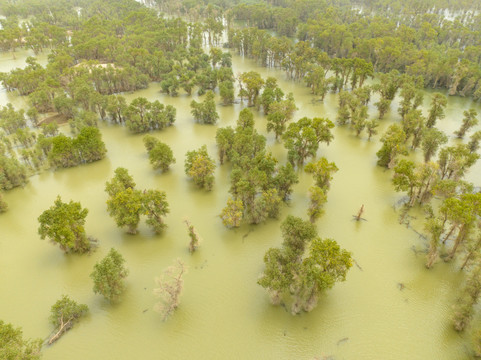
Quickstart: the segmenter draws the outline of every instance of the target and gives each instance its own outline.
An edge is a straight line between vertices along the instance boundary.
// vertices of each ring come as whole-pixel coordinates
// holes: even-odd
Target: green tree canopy
[[[63,203],[59,195],[52,206],[43,212],[38,219],[40,225],[37,231],[42,239],[47,238],[54,243],[58,244],[65,253],[75,252],[76,253],[85,253],[91,249],[91,244],[86,235],[84,227],[86,217],[88,213],[88,209],[82,209],[80,203],[71,201],[68,203]]]
[[[115,302],[119,300],[121,294],[125,291],[126,287],[124,280],[127,276],[129,272],[124,265],[125,261],[121,254],[117,252],[114,248],[111,248],[108,254],[99,262],[95,264],[93,272],[90,275],[94,283],[93,291],[102,295],[111,302]]]

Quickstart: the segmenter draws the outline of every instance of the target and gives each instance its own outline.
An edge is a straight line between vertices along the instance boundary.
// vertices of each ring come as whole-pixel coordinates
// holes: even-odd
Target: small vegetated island
[[[153,318],[174,323],[188,316],[199,325],[197,316],[209,307],[227,314],[230,297],[239,296],[251,305],[239,304],[239,312],[256,307],[255,314],[240,314],[236,322],[251,321],[247,333],[268,325],[280,348],[287,333],[298,341],[303,330],[312,334],[296,358],[332,359],[348,340],[372,355],[375,346],[351,335],[329,343],[321,342],[328,322],[352,321],[352,310],[335,305],[356,294],[365,303],[387,297],[384,308],[427,302],[426,309],[440,299],[443,310],[414,316],[426,323],[436,316],[435,341],[427,331],[423,340],[444,343],[444,328],[466,334],[462,337],[451,335],[446,358],[481,357],[481,323],[478,303],[481,297],[481,172],[479,168],[481,92],[481,3],[464,0],[351,1],[335,0],[227,1],[115,0],[1,0],[0,48],[2,60],[0,108],[0,214],[0,248],[8,248],[14,233],[29,247],[46,239],[62,250],[48,249],[60,273],[75,265],[78,284],[73,287],[68,276],[51,289],[58,300],[48,309],[28,309],[28,316],[53,325],[52,334],[23,332],[13,315],[0,311],[0,360],[48,358],[62,343],[61,337],[79,322],[92,327],[98,317],[116,317],[121,310],[143,320]],[[376,248],[376,255],[393,263],[402,256],[436,292],[444,276],[453,279],[437,299],[416,297],[424,291],[408,271],[396,270],[382,290],[371,285],[381,278],[381,265],[365,252]],[[18,200],[43,192],[41,180],[52,176],[59,189],[28,211],[23,212]],[[72,191],[61,179],[74,171],[84,176],[89,190]],[[393,210],[398,222],[376,209],[379,216],[371,216],[365,202]],[[410,237],[411,244],[379,245],[397,233]],[[381,357],[403,358],[419,356],[415,349],[394,355],[388,350]],[[15,247],[7,256],[31,262],[29,254]],[[137,321],[166,338],[168,330]],[[5,288],[2,293],[27,298],[26,292]],[[91,182],[88,173],[101,167],[106,170]],[[152,358],[157,351],[146,350],[139,358]],[[84,304],[77,303],[65,292],[78,294]],[[403,334],[390,338],[399,349]],[[9,266],[6,257],[0,257],[0,268]],[[381,313],[379,321],[387,321],[390,313]],[[225,272],[231,279],[211,278]],[[50,266],[41,252],[41,266]],[[14,230],[21,220],[26,230]],[[241,272],[238,258],[247,261]],[[207,292],[215,294],[206,306]],[[247,349],[240,357],[253,358]],[[130,336],[117,342],[137,341]],[[373,194],[382,186],[383,196]],[[92,350],[91,358],[103,357]]]

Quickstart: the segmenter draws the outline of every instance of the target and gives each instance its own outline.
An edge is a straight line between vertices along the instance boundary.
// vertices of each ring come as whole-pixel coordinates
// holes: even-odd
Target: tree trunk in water
[[[63,333],[68,330],[71,325],[71,320],[73,319],[70,319],[66,322],[64,324],[62,319],[61,321],[61,325],[59,331],[55,334],[49,339],[48,344],[50,345],[57,340],[58,340]]]
[[[454,225],[444,239],[442,243],[445,244],[448,238],[452,235],[453,231],[457,228],[457,225]]]
[[[451,260],[453,258],[458,247],[464,239],[465,237],[466,232],[465,229],[465,225],[463,225],[459,231],[458,235],[455,241],[455,243],[450,253],[447,258],[447,260]]]

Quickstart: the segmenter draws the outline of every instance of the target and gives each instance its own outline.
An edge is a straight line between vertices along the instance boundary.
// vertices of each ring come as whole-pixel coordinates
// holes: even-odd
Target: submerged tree
[[[187,272],[187,268],[183,262],[178,258],[173,265],[167,268],[161,276],[155,279],[155,283],[159,286],[153,290],[155,296],[161,299],[155,306],[154,309],[161,314],[163,322],[178,308],[180,302],[180,298],[183,288],[183,275]]]
[[[476,117],[478,112],[474,109],[470,109],[466,111],[463,112],[464,116],[462,124],[459,130],[455,131],[455,135],[459,138],[463,138],[468,130],[477,125],[478,124],[478,120]]]
[[[323,206],[327,201],[327,197],[324,190],[317,186],[312,186],[309,190],[310,204],[308,209],[307,214],[311,223],[315,223],[324,213]]]
[[[271,103],[269,106],[269,112],[267,116],[267,132],[273,131],[275,135],[276,140],[281,136],[282,136],[286,129],[286,123],[291,120],[295,110],[297,110],[292,94],[288,95],[287,99],[280,101]]]
[[[33,340],[29,339],[24,339],[21,328],[15,328],[12,324],[6,323],[0,320],[0,359],[13,360],[37,360],[41,358],[42,339],[37,339]]]
[[[402,129],[398,124],[392,124],[387,130],[381,139],[383,145],[379,151],[376,154],[378,158],[377,164],[383,167],[392,168],[395,164],[399,155],[403,155],[407,154],[407,149],[405,143],[406,139],[406,135]]]
[[[126,226],[128,234],[136,234],[138,225],[140,221],[140,217],[142,208],[142,191],[128,188],[118,192],[107,200],[107,209],[110,216],[113,217],[118,227],[122,227]]]
[[[222,221],[225,226],[230,228],[235,227],[240,227],[243,217],[244,207],[243,203],[241,199],[233,200],[232,198],[228,198],[226,207],[222,211],[220,215]]]
[[[148,153],[150,162],[154,170],[159,169],[164,172],[168,170],[171,164],[175,164],[176,160],[171,149],[168,145],[149,135],[146,135],[143,140]]]
[[[49,338],[48,344],[51,344],[59,339],[65,332],[69,330],[73,327],[75,323],[79,321],[81,317],[85,316],[89,310],[87,305],[83,304],[79,304],[64,294],[61,299],[54,304],[51,309],[50,322],[54,325],[55,329],[55,333]]]
[[[213,186],[214,182],[214,176],[215,164],[214,160],[210,158],[208,154],[206,145],[203,145],[200,149],[187,152],[186,156],[185,165],[185,172],[194,182],[198,187],[203,188],[207,190],[211,190]]]
[[[456,331],[463,331],[469,324],[474,315],[475,310],[474,307],[478,302],[481,294],[481,268],[479,264],[470,272],[466,283],[456,304],[453,319],[453,325]]]
[[[427,162],[434,156],[435,156],[437,151],[441,145],[447,143],[448,139],[446,135],[441,131],[433,127],[434,128],[429,128],[424,132],[421,146],[423,151],[424,157],[424,161]]]
[[[479,149],[481,140],[481,131],[477,131],[471,135],[469,143],[467,144],[469,151],[473,153],[477,151]]]
[[[184,221],[187,227],[189,236],[190,237],[189,248],[190,253],[192,253],[196,251],[199,245],[201,239],[194,227],[187,218]]]
[[[3,198],[2,194],[0,192],[0,213],[5,212],[7,211],[8,207],[8,205]]]
[[[239,96],[242,98],[246,97],[248,101],[248,106],[250,107],[255,105],[257,101],[260,91],[264,85],[264,80],[262,79],[260,74],[254,71],[246,72],[240,74],[238,79],[240,87]]]
[[[125,168],[117,168],[113,179],[107,182],[105,189],[109,196],[107,203],[107,209],[111,217],[113,217],[119,227],[127,227],[128,234],[136,234],[141,215],[147,215],[146,223],[157,233],[159,233],[166,227],[163,217],[170,212],[169,210],[165,192],[157,190],[145,190],[143,191],[135,189],[135,183],[133,179]]]
[[[307,158],[315,156],[321,142],[325,142],[329,145],[333,138],[331,131],[334,125],[329,119],[321,118],[310,119],[305,117],[296,122],[289,124],[287,130],[283,135],[284,145],[287,149],[289,162],[293,165],[302,166]]]
[[[108,254],[99,262],[95,264],[93,272],[90,275],[94,283],[93,290],[95,294],[99,293],[112,303],[118,300],[121,294],[125,290],[126,286],[123,279],[127,276],[129,271],[124,266],[125,261],[121,254],[117,252],[114,248],[111,248]]]
[[[216,110],[215,97],[214,93],[211,91],[206,92],[206,97],[203,102],[199,103],[194,100],[193,99],[190,105],[191,107],[191,112],[195,120],[201,124],[214,124],[219,120],[219,116]]]
[[[313,162],[309,163],[305,166],[305,171],[308,173],[312,173],[317,186],[322,189],[326,192],[330,189],[330,183],[332,179],[332,174],[336,173],[339,170],[334,162],[330,163],[328,161],[325,157],[321,157],[317,162]]]
[[[429,129],[430,128],[434,127],[438,119],[443,119],[445,116],[444,110],[447,104],[447,100],[446,96],[440,93],[434,93],[431,103],[431,109],[430,107],[426,125]]]
[[[73,252],[78,253],[85,253],[91,249],[91,242],[87,237],[84,229],[85,219],[88,213],[88,209],[82,209],[80,203],[71,201],[68,203],[63,203],[59,195],[52,206],[43,212],[38,219],[40,225],[38,231],[42,239],[48,238],[53,242],[58,244],[65,253]]]
[[[333,287],[336,282],[345,280],[347,272],[352,265],[352,261],[350,253],[340,248],[338,244],[332,239],[322,239],[317,236],[316,228],[311,223],[289,215],[281,226],[284,241],[281,248],[272,248],[267,251],[264,258],[265,266],[264,272],[258,281],[260,285],[268,290],[273,304],[279,305],[283,300],[291,299],[291,310],[294,315],[302,310],[309,311],[315,307],[322,292]]]

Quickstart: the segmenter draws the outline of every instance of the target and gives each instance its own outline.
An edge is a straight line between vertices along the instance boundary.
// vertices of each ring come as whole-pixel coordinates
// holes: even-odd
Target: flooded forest
[[[468,360],[481,357],[481,123],[481,4],[466,0],[251,0],[107,0],[0,0],[0,360],[129,359],[297,359],[301,360],[408,359]]]

